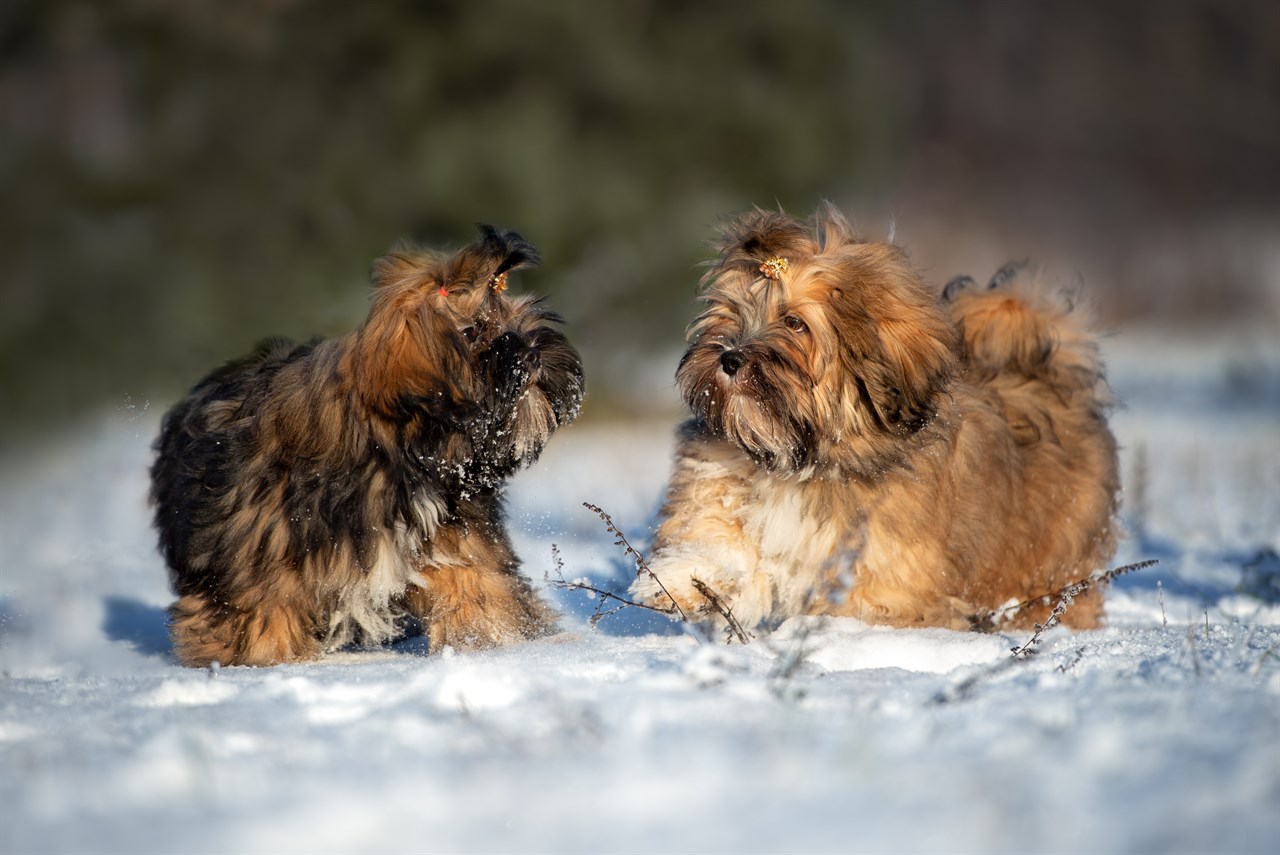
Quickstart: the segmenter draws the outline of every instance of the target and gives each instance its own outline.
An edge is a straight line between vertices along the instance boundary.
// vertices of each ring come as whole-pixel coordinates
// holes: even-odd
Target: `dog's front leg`
[[[547,634],[555,630],[555,616],[517,571],[518,561],[500,528],[472,522],[446,525],[436,531],[431,548],[431,557],[422,570],[424,585],[410,589],[405,595],[408,609],[424,626],[432,654],[447,646],[462,649],[497,647]]]
[[[762,559],[760,545],[747,533],[742,511],[749,506],[750,481],[734,466],[741,453],[716,440],[686,439],[681,444],[656,533],[649,567],[652,573],[640,572],[630,590],[634,597],[657,608],[677,607],[691,620],[706,620],[720,626],[727,622],[726,609],[746,629],[752,629],[772,613],[776,588],[766,569],[770,564]]]
[[[537,349],[529,346],[515,333],[505,332],[496,339],[479,360],[484,375],[486,392],[479,402],[479,410],[468,429],[471,448],[468,468],[472,482],[492,486],[520,469],[521,461],[516,452],[515,412],[518,400],[539,365],[540,354]]]

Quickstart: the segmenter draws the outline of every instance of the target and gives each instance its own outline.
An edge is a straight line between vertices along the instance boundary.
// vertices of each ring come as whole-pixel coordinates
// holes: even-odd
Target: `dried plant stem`
[[[658,606],[634,601],[582,581],[566,581],[563,575],[563,564],[556,546],[552,546],[556,577],[548,580],[558,588],[584,591],[600,599],[590,621],[593,627],[604,617],[614,614],[626,607],[642,608],[689,623],[689,618],[678,602],[650,567],[642,554],[632,546],[608,513],[598,506],[584,501],[583,506],[597,515],[605,524],[607,529],[615,538],[615,545],[623,547],[625,555],[634,561],[637,576],[645,575],[655,583],[669,602],[671,606]],[[696,577],[691,582],[699,594],[706,599],[709,605],[726,620],[729,634],[745,645],[751,639],[720,595]],[[617,602],[617,607],[610,609],[604,608],[607,602]]]
[[[627,607],[641,608],[671,617],[677,614],[677,607],[661,607],[633,601],[619,595],[584,582],[566,580],[563,575],[563,562],[556,544],[552,544],[553,561],[555,565],[556,579],[548,579],[556,588],[566,590],[580,590],[600,599],[588,623],[593,627],[603,618],[616,613]],[[618,607],[611,609],[605,609],[605,604],[610,601],[618,602]]]
[[[660,579],[649,567],[643,556],[633,548],[625,536],[615,525],[610,515],[601,508],[588,502],[582,502],[583,506],[598,515],[605,524],[608,531],[616,537],[615,545],[623,546],[626,555],[632,558],[635,564],[637,575],[646,575],[656,583],[662,592],[670,601],[674,610],[679,616],[681,620],[687,622],[688,618],[674,597],[666,588]]]
[[[1015,606],[997,610],[988,614],[985,620],[989,620],[1000,613],[1034,604],[1048,597],[1058,596],[1058,599],[1044,624],[1037,624],[1031,638],[1021,646],[1012,649],[1013,658],[1024,659],[1033,653],[1043,634],[1059,623],[1076,596],[1097,585],[1108,583],[1119,576],[1156,565],[1158,560],[1145,560],[1095,574],[1086,579],[1072,583],[1045,597],[1037,597],[1020,603]]]
[[[1017,667],[1018,660],[1011,658],[998,660],[994,663],[970,674],[958,683],[937,692],[932,699],[933,704],[942,705],[959,702],[970,699],[982,683],[1012,668]]]
[[[1260,656],[1250,672],[1253,677],[1257,677],[1261,672],[1264,665],[1268,659],[1273,659],[1280,660],[1280,655],[1276,654],[1277,645],[1273,643]]]
[[[743,644],[747,644],[750,639],[730,609],[723,601],[716,592],[699,579],[693,577],[691,581],[694,588],[710,603],[713,608],[725,618],[730,632]]]
[[[1066,673],[1070,671],[1083,659],[1085,652],[1085,647],[1080,647],[1075,652],[1072,658],[1067,662],[1058,665],[1056,670],[1062,673]]]
[[[1055,605],[1049,617],[1044,624],[1036,624],[1033,635],[1021,646],[1012,648],[1013,658],[1020,659],[1026,658],[1034,652],[1042,634],[1057,625],[1073,598],[1085,589],[1081,587],[1067,591]]]
[[[1201,673],[1200,663],[1195,641],[1194,632],[1194,624],[1189,623],[1188,628],[1186,648],[1190,653],[1195,676],[1199,677]]]

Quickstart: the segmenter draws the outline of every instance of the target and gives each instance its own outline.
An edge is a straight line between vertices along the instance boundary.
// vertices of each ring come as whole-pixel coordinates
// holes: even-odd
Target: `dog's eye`
[[[477,329],[473,326],[469,326],[461,330],[461,334],[468,343],[474,343],[477,337]]]
[[[804,333],[808,331],[808,327],[802,319],[794,315],[789,315],[784,318],[784,323],[790,331],[797,333]]]

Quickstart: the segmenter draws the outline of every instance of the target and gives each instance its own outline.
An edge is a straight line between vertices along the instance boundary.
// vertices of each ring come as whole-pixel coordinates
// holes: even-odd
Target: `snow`
[[[588,625],[599,599],[545,585],[556,543],[568,577],[620,590],[629,567],[599,520],[579,503],[599,503],[642,551],[665,478],[674,418],[630,425],[583,422],[554,437],[542,462],[513,481],[509,501],[516,543],[529,573],[564,613],[562,633],[528,644],[485,653],[427,652],[421,639],[295,666],[190,670],[172,664],[163,622],[170,597],[148,519],[146,470],[157,411],[128,405],[73,432],[3,454],[0,472],[0,851],[141,852],[545,851],[1280,852],[1280,426],[1280,341],[1271,333],[1199,344],[1137,334],[1108,342],[1113,382],[1126,405],[1112,420],[1122,443],[1129,530],[1116,563],[1158,557],[1161,565],[1120,578],[1108,598],[1109,627],[1089,632],[1051,631],[1027,661],[1008,654],[1027,637],[871,628],[856,621],[795,618],[743,647],[700,638],[657,615],[630,609]]]

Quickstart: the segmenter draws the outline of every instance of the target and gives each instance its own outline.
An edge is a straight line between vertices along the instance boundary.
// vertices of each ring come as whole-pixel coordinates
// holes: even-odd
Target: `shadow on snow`
[[[109,640],[127,642],[140,654],[168,658],[172,651],[168,630],[166,609],[126,597],[108,596],[104,600],[103,632]]]

